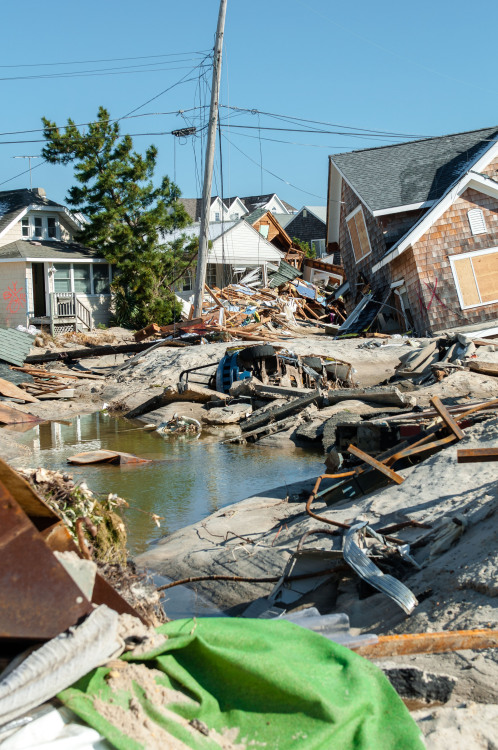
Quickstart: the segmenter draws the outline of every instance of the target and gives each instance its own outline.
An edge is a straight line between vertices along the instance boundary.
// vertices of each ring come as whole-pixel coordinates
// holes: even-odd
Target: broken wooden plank
[[[83,452],[67,458],[68,463],[79,465],[83,465],[104,463],[121,465],[126,464],[137,464],[150,463],[152,459],[146,459],[138,457],[128,453],[116,451],[104,450],[94,450],[96,451]]]
[[[461,449],[457,450],[457,462],[461,463],[488,462],[493,461],[498,461],[498,448],[477,448],[475,449]]]
[[[0,394],[8,398],[13,398],[26,401],[26,402],[35,403],[39,400],[29,394],[28,394],[23,390],[15,385],[4,379],[0,378]]]
[[[34,425],[43,420],[28,413],[23,412],[10,406],[7,406],[4,402],[0,402],[0,424],[12,425],[13,424],[22,424],[31,423]]]
[[[393,656],[428,653],[442,653],[468,649],[477,650],[498,647],[498,630],[486,629],[477,629],[473,630],[451,631],[380,636],[377,643],[359,647],[352,649],[357,653],[365,657],[372,659],[388,658]]]
[[[465,364],[469,367],[470,370],[481,374],[492,376],[498,376],[498,363],[487,362],[480,360],[474,360],[466,360]]]
[[[109,355],[132,353],[142,352],[164,342],[160,342],[152,341],[153,342],[135,343],[114,346],[110,345],[91,347],[87,347],[83,349],[67,350],[60,352],[52,352],[41,355],[33,355],[25,358],[25,363],[32,364],[39,364],[52,361],[75,360],[98,357]]]
[[[435,396],[430,399],[432,404],[436,410],[448,427],[454,434],[458,440],[464,439],[464,434],[462,430],[458,425],[451,415],[446,407],[438,396]]]
[[[362,451],[352,444],[348,448],[348,452],[357,457],[374,468],[381,472],[397,484],[400,484],[404,482],[404,478],[391,469],[368,454]]]

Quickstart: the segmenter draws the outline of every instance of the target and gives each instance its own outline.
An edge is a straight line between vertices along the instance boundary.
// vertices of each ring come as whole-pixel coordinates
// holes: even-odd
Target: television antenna
[[[30,190],[32,190],[32,177],[31,160],[33,159],[37,159],[41,158],[40,156],[36,155],[20,155],[18,156],[13,156],[12,158],[18,159],[19,158],[24,159],[28,159],[29,161],[30,184]]]

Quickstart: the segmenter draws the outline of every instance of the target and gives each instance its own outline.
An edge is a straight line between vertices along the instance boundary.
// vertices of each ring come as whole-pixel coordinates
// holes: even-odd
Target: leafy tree
[[[152,182],[157,159],[157,148],[151,145],[143,156],[133,150],[133,141],[129,135],[121,135],[118,122],[111,122],[108,111],[100,106],[97,118],[85,131],[78,129],[73,120],[69,118],[63,133],[55,123],[42,118],[46,143],[41,155],[49,162],[55,164],[73,164],[77,184],[69,189],[68,204],[89,219],[76,238],[87,246],[98,249],[113,266],[113,285],[116,319],[122,325],[139,328],[151,323],[168,324],[178,315],[180,308],[172,290],[173,285],[196,260],[198,239],[187,241],[184,237],[165,244],[163,233],[186,227],[190,220],[179,200],[180,189],[165,176],[157,188]]]
[[[297,245],[301,251],[305,252],[305,257],[311,259],[316,258],[316,251],[314,247],[310,247],[309,243],[301,240],[296,237],[292,238],[293,243]]]

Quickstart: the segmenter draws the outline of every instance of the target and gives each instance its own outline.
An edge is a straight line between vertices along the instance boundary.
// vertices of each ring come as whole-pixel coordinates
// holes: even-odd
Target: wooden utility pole
[[[209,219],[211,199],[211,193],[218,115],[219,93],[221,73],[222,52],[227,0],[220,0],[220,5],[214,50],[210,113],[206,151],[202,203],[198,258],[196,272],[194,298],[194,317],[200,317],[202,313],[202,304],[205,284],[209,237]]]

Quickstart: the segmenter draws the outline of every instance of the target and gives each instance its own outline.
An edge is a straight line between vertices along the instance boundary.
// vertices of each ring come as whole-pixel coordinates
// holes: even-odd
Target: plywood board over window
[[[358,206],[353,212],[346,217],[346,221],[348,228],[353,248],[356,263],[371,253],[371,248],[367,229],[362,207]]]
[[[498,248],[492,248],[485,251],[470,253],[455,257],[449,257],[460,303],[462,309],[494,303],[498,302]]]

